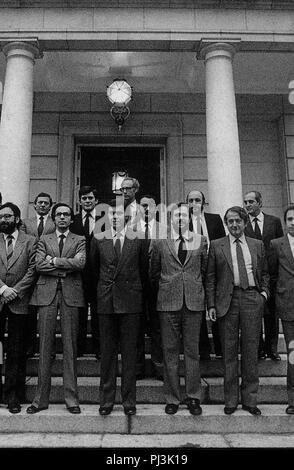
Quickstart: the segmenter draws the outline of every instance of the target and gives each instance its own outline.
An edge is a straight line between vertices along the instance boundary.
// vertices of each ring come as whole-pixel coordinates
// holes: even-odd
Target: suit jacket
[[[273,290],[275,294],[276,307],[276,311],[282,320],[289,321],[294,321],[294,303],[293,299],[294,285],[294,259],[288,237],[287,235],[271,241],[270,245],[269,262],[269,269],[273,286]]]
[[[63,297],[67,306],[80,307],[86,306],[85,305],[81,274],[80,271],[84,268],[86,255],[85,248],[85,238],[81,236],[69,232],[64,244],[62,255],[60,258],[58,241],[56,233],[41,236],[38,245],[36,257],[36,270],[40,275],[33,293],[30,304],[40,306],[50,305],[55,297],[59,279],[61,283]],[[55,266],[51,265],[46,259],[47,254],[55,258]]]
[[[273,238],[274,239],[279,238],[283,236],[283,231],[280,219],[277,217],[270,215],[264,213],[264,223],[263,227],[262,240],[264,244],[267,257],[269,253],[270,243]],[[249,221],[245,229],[245,235],[252,238],[256,238],[255,231],[254,233],[253,227],[250,221]]]
[[[233,266],[231,254],[229,236],[212,241],[209,250],[208,263],[206,279],[207,308],[216,307],[217,317],[222,317],[227,313],[230,306],[234,285]],[[265,254],[265,249],[262,241],[246,237],[246,239],[252,260],[253,274],[256,286],[259,292],[265,291],[269,296],[269,277],[267,261]]]
[[[98,314],[106,314],[141,313],[143,310],[143,292],[147,283],[148,271],[148,249],[146,241],[138,236],[139,235],[130,229],[126,233],[121,256],[117,259],[114,247],[111,231],[95,234],[91,242],[90,255],[90,259],[92,274],[95,279],[97,284],[97,306]]]
[[[37,216],[35,215],[34,217],[28,218],[23,220],[20,229],[26,233],[35,237],[38,237],[38,235]],[[54,232],[56,228],[51,216],[48,216],[46,221],[42,235],[48,234]]]
[[[28,310],[28,306],[33,287],[37,277],[35,266],[36,243],[35,238],[20,231],[19,231],[12,256],[9,263],[7,263],[6,247],[3,235],[0,233],[0,288],[4,285],[15,288],[19,296],[8,304],[12,313],[21,314],[26,314]],[[1,302],[0,311],[4,303]]]
[[[75,214],[73,221],[73,222],[70,227],[71,232],[76,234],[78,235],[85,236],[87,240],[87,242],[91,240],[93,236],[93,232],[89,235],[85,233],[84,227],[82,219],[82,212]],[[96,215],[95,220],[95,224],[100,218],[100,217]]]
[[[157,240],[153,242],[151,255],[150,272],[151,283],[158,284],[157,311],[179,311],[183,307],[184,299],[188,309],[194,311],[201,311],[205,310],[205,296],[204,283],[207,264],[207,242],[205,237],[197,234],[193,234],[193,249],[187,250],[187,256],[184,264],[182,265],[177,254],[174,241],[169,234],[168,238],[164,240]]]
[[[225,237],[225,230],[223,225],[222,220],[219,214],[213,214],[204,212],[204,216],[207,228],[209,239],[209,241]]]

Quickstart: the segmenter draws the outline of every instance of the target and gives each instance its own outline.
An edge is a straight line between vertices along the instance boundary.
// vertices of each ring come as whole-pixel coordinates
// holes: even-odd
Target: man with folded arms
[[[210,245],[207,271],[206,290],[208,313],[212,321],[218,318],[224,363],[224,380],[225,414],[232,414],[237,409],[239,398],[238,358],[239,328],[241,331],[241,373],[242,377],[241,392],[242,408],[253,415],[260,415],[262,411],[256,406],[259,381],[258,372],[258,348],[262,317],[264,304],[269,294],[269,277],[264,246],[262,241],[245,237],[244,232],[248,220],[248,216],[245,210],[237,205],[228,209],[225,214],[224,220],[229,232],[228,236],[212,241]]]
[[[79,319],[79,307],[85,306],[81,273],[86,262],[85,237],[71,233],[69,229],[74,217],[73,210],[66,203],[58,203],[52,209],[52,218],[56,226],[55,233],[41,236],[38,245],[36,257],[36,270],[40,275],[31,299],[31,304],[38,306],[40,344],[40,352],[37,390],[32,405],[26,409],[28,414],[33,414],[48,408],[51,383],[51,355],[54,342],[58,309],[60,312],[61,329],[63,349],[63,375],[64,397],[67,408],[70,413],[76,414],[80,413],[77,385],[77,342]]]
[[[150,273],[151,282],[158,287],[157,308],[160,318],[162,340],[164,375],[164,391],[166,403],[165,410],[166,414],[175,414],[178,410],[181,399],[179,369],[180,339],[182,334],[185,369],[185,402],[192,415],[199,415],[203,412],[200,405],[201,391],[199,354],[199,341],[202,316],[205,306],[205,295],[204,284],[207,261],[207,242],[205,236],[189,232],[189,209],[187,204],[181,202],[171,213],[172,226],[166,239],[154,240],[151,254]]]

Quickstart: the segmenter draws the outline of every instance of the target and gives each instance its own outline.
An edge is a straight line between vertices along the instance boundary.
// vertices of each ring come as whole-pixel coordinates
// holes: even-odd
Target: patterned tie
[[[91,216],[91,214],[87,212],[85,216],[84,230],[86,238],[87,237],[89,237],[90,233],[90,223],[89,219]]]
[[[243,289],[247,289],[249,286],[249,284],[247,272],[244,258],[242,249],[240,244],[240,240],[236,239],[235,241],[236,245],[236,249],[237,259],[239,274],[239,286]]]
[[[58,237],[60,238],[59,245],[59,250],[60,256],[61,258],[63,248],[64,246],[64,239],[67,237],[63,234],[62,234]]]
[[[182,235],[180,235],[180,240],[178,252],[178,257],[182,265],[184,265],[186,258],[187,252],[185,244],[185,241]]]
[[[7,238],[7,261],[8,263],[13,254],[13,242],[14,238],[13,235],[8,235]]]
[[[39,238],[42,234],[44,229],[44,215],[43,217],[41,214],[39,223],[38,228],[38,236]]]
[[[258,218],[256,217],[252,220],[255,222],[255,226],[254,230],[255,236],[257,239],[262,240],[262,236],[259,225],[258,220]]]
[[[118,235],[116,235],[116,240],[114,245],[114,249],[117,257],[119,259],[121,255],[121,243],[120,239]]]

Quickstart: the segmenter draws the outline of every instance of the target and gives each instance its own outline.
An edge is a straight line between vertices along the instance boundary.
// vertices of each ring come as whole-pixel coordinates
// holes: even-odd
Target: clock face
[[[131,100],[132,91],[131,87],[126,81],[122,80],[115,80],[107,89],[107,95],[112,104],[125,105]]]

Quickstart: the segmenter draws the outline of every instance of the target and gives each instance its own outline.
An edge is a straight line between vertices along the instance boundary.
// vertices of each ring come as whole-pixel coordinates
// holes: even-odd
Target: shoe
[[[242,405],[242,409],[249,412],[250,414],[255,415],[261,415],[261,410],[257,407],[251,407],[246,405]]]
[[[285,412],[288,414],[294,414],[294,407],[293,405],[289,405],[286,409]]]
[[[281,359],[280,355],[276,352],[272,352],[268,354],[267,353],[267,357],[276,362],[281,361]]]
[[[208,353],[204,353],[206,354],[200,354],[200,360],[210,361],[211,359],[210,354]]]
[[[259,351],[258,354],[258,360],[262,360],[266,359],[266,355],[264,351]]]
[[[102,416],[106,416],[110,414],[112,412],[113,408],[112,406],[108,407],[100,407],[99,410],[99,414]]]
[[[74,406],[70,407],[67,407],[67,410],[72,414],[80,414],[81,412],[81,410],[79,406]]]
[[[224,413],[227,415],[230,415],[234,413],[236,411],[237,407],[226,407],[225,405],[224,409]]]
[[[198,415],[202,414],[202,409],[200,405],[200,403],[198,399],[189,399],[187,402],[187,407],[189,411],[192,415]]]
[[[48,409],[48,407],[43,407],[39,408],[34,405],[32,405],[27,408],[26,413],[30,414],[34,414],[40,412],[40,411]]]
[[[128,407],[124,407],[124,414],[128,416],[135,415],[136,413],[136,408],[135,406],[132,406]]]
[[[173,414],[177,413],[179,405],[175,404],[167,404],[165,407],[165,413],[168,414]]]
[[[12,404],[8,405],[8,411],[13,414],[16,414],[21,412],[21,406],[18,404]]]

